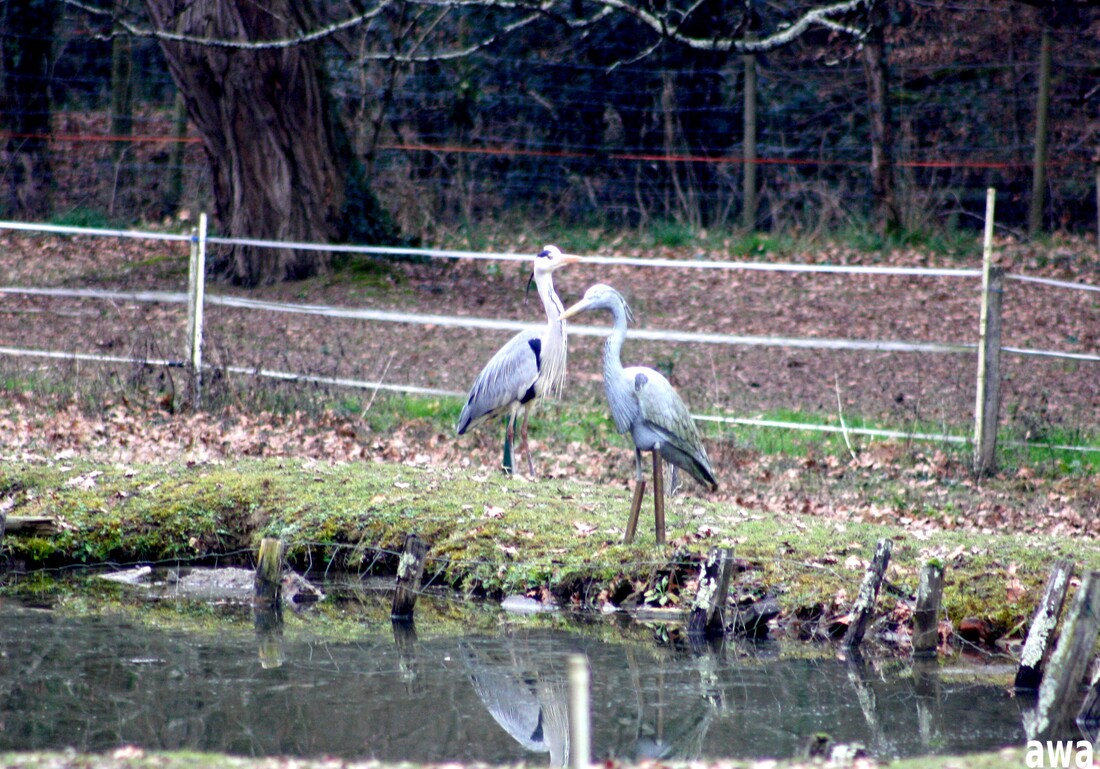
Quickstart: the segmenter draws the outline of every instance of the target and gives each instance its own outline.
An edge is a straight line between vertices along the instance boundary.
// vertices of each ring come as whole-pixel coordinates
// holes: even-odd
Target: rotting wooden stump
[[[1044,593],[1030,625],[1021,656],[1015,679],[1015,688],[1022,690],[1034,690],[1039,688],[1043,677],[1043,670],[1050,656],[1051,642],[1062,611],[1069,583],[1075,563],[1069,559],[1062,559],[1055,563],[1048,579]]]
[[[1097,741],[1098,732],[1100,732],[1100,666],[1097,665],[1084,701],[1075,719],[1079,727],[1093,742]]]
[[[1030,739],[1052,739],[1069,715],[1071,706],[1092,656],[1092,652],[1100,629],[1100,571],[1090,571],[1084,576],[1071,604],[1064,628],[1052,654],[1048,670],[1040,685],[1036,710],[1028,730]]]
[[[725,611],[734,561],[732,549],[726,548],[721,550],[712,550],[701,570],[698,590],[693,604],[688,626],[689,633],[712,635],[724,635],[726,624]]]
[[[253,605],[275,608],[279,606],[281,595],[282,574],[285,549],[283,540],[274,538],[264,538],[261,542],[258,555],[254,581]]]
[[[419,592],[428,549],[428,544],[415,534],[410,532],[406,537],[397,570],[396,586],[391,609],[391,620],[412,621],[415,605]]]
[[[893,542],[889,539],[878,540],[872,560],[866,571],[856,600],[848,616],[848,627],[843,640],[843,646],[850,649],[857,648],[862,641],[871,620],[879,590],[889,563]]]
[[[913,656],[933,656],[937,653],[939,638],[938,628],[940,607],[942,599],[944,574],[944,566],[937,562],[929,562],[921,569],[913,617],[912,650]]]

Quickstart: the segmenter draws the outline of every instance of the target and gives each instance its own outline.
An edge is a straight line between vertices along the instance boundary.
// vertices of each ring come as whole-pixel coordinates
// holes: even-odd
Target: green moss
[[[657,549],[643,518],[642,533],[632,547],[620,544],[629,496],[626,489],[564,480],[531,481],[445,469],[424,469],[374,463],[332,464],[293,460],[243,460],[231,463],[123,467],[85,463],[9,462],[0,467],[0,488],[13,499],[12,516],[54,516],[61,524],[54,536],[8,536],[3,545],[10,555],[31,565],[149,561],[193,561],[217,555],[245,560],[264,535],[284,538],[290,559],[300,568],[329,564],[363,573],[391,574],[406,534],[414,531],[431,544],[428,572],[434,581],[475,594],[501,595],[549,587],[563,601],[593,605],[599,592],[626,581],[652,589],[658,576],[675,575],[664,588],[669,595],[679,593],[698,571],[698,562],[712,547],[731,547],[751,568],[739,576],[738,589],[775,592],[787,612],[815,606],[843,610],[854,596],[877,539],[890,536],[895,542],[889,579],[905,590],[915,591],[920,566],[933,558],[946,566],[944,606],[950,620],[976,615],[1008,629],[1030,616],[1051,564],[1060,557],[1074,557],[1082,568],[1100,568],[1100,549],[1094,544],[1036,536],[932,532],[918,538],[904,529],[794,515],[775,515],[680,496],[668,500],[669,535],[679,547]],[[881,597],[887,611],[896,598]],[[718,533],[699,538],[698,530]]]

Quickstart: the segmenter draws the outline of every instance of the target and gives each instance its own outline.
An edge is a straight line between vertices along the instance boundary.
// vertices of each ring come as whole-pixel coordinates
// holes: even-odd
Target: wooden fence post
[[[883,539],[878,541],[872,560],[866,571],[856,600],[848,616],[848,627],[843,640],[843,646],[850,649],[857,648],[862,641],[872,615],[880,586],[889,563],[892,547],[892,539]]]
[[[201,407],[202,367],[203,309],[205,278],[205,264],[207,229],[207,214],[200,213],[198,229],[193,232],[191,242],[188,293],[188,326],[187,330],[188,350],[188,363],[191,376],[191,389],[190,394],[191,408],[196,410]]]
[[[272,608],[277,608],[281,599],[281,588],[283,560],[285,549],[281,539],[264,537],[261,542],[258,556],[254,582],[253,604],[257,606],[264,606]]]
[[[569,705],[570,763],[573,769],[587,769],[590,765],[591,748],[590,739],[590,705],[589,701],[590,677],[587,661],[584,654],[570,654],[568,659]]]
[[[1071,605],[1064,628],[1051,658],[1049,669],[1040,686],[1031,739],[1051,739],[1068,716],[1077,691],[1085,675],[1100,628],[1100,571],[1090,571],[1084,576]]]
[[[978,350],[973,469],[976,474],[983,475],[992,472],[995,464],[996,437],[998,425],[999,403],[1001,328],[1001,311],[1004,282],[1004,268],[992,266],[992,240],[996,191],[990,187],[987,191],[987,204],[983,256],[982,290]]]
[[[1050,643],[1061,614],[1074,565],[1073,560],[1063,559],[1055,564],[1048,579],[1043,596],[1033,617],[1020,658],[1020,662],[1015,679],[1015,689],[1038,689],[1042,680],[1044,667],[1050,655]]]
[[[912,651],[915,656],[935,656],[938,646],[938,628],[940,604],[942,599],[944,568],[941,563],[933,561],[925,564],[920,574],[913,620]]]
[[[713,549],[702,568],[696,598],[693,604],[688,626],[689,633],[702,633],[708,635],[723,635],[726,627],[725,612],[734,561],[731,549],[725,548],[720,551]]]
[[[1096,743],[1096,728],[1100,723],[1100,664],[1097,664],[1085,698],[1075,720],[1083,731],[1088,732],[1091,740]],[[1100,658],[1096,661],[1100,663]]]
[[[406,537],[397,570],[396,586],[391,609],[391,619],[403,621],[411,621],[420,587],[428,548],[428,544],[415,534],[410,532]]]

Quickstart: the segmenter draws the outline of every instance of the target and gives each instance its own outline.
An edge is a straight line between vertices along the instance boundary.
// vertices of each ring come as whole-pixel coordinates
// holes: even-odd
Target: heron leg
[[[512,475],[514,470],[513,449],[514,428],[516,413],[514,410],[505,418],[506,424],[506,432],[503,450],[502,467],[504,473],[508,475]]]
[[[631,506],[624,539],[624,544],[630,544],[633,540],[636,532],[640,511],[641,503],[644,495],[646,483],[641,468],[641,453],[637,448],[635,452],[636,472],[635,484]]]
[[[655,448],[653,452],[653,487],[656,541],[658,545],[666,544],[666,533],[664,503],[664,480],[660,454]]]
[[[628,520],[624,540],[624,544],[628,544],[632,543],[636,532],[642,500],[644,496],[646,481],[644,479],[636,481]]]
[[[528,443],[528,424],[529,406],[525,404],[523,407],[523,416],[521,430],[521,447],[523,452],[526,456],[528,467],[529,475],[533,480],[535,477],[535,471]]]

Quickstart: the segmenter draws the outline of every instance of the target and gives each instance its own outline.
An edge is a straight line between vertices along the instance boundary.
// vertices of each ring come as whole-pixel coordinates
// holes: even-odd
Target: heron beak
[[[564,320],[574,316],[587,309],[589,305],[588,300],[582,299],[565,310],[560,316],[562,320]]]
[[[553,265],[554,269],[567,264],[575,264],[584,261],[582,256],[562,254]]]

